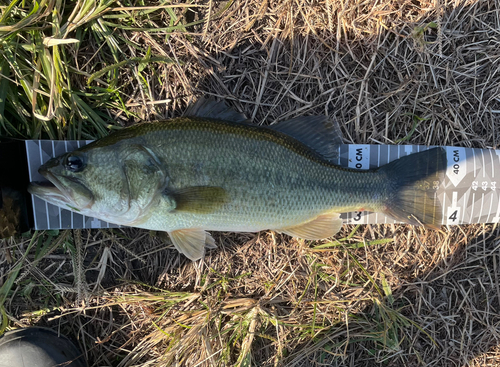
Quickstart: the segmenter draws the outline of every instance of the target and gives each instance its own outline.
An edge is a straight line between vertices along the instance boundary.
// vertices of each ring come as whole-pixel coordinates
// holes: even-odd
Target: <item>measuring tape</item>
[[[447,167],[443,182],[433,181],[427,183],[436,191],[436,199],[441,203],[443,220],[442,224],[463,224],[500,222],[500,202],[497,190],[497,179],[500,187],[500,150],[454,147],[445,147],[447,156]],[[340,166],[363,170],[377,168],[404,156],[433,148],[419,145],[355,145],[340,145],[338,162]],[[33,212],[35,229],[102,228],[118,227],[119,226],[55,206],[33,196]],[[50,158],[72,151],[87,144],[92,141],[73,141],[27,140],[26,147],[30,182],[46,180],[38,172],[38,168]],[[346,224],[372,224],[399,223],[382,213],[358,212],[342,213],[341,217]]]
[[[442,211],[442,224],[456,224],[489,223],[500,221],[500,203],[497,188],[497,182],[500,178],[500,150],[454,147],[445,147],[447,158],[447,167],[443,182],[433,181],[428,183],[436,192],[436,199],[441,203]],[[340,149],[339,165],[356,169],[364,169],[377,168],[406,155],[426,150],[434,147],[415,145],[342,145]],[[359,212],[341,214],[345,223],[354,224],[368,224],[399,223],[393,219],[381,213]]]

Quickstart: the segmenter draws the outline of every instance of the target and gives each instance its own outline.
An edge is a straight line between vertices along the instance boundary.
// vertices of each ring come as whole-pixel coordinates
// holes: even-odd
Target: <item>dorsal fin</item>
[[[268,127],[286,134],[296,139],[314,150],[333,163],[337,163],[339,151],[339,147],[343,142],[343,136],[337,121],[331,119],[326,116],[303,116],[288,120],[279,122]]]
[[[244,114],[238,112],[231,107],[230,107],[223,101],[218,101],[211,97],[202,97],[193,104],[189,106],[184,115],[184,116],[189,117],[195,117],[215,119],[227,121],[243,123],[248,122],[248,120]]]

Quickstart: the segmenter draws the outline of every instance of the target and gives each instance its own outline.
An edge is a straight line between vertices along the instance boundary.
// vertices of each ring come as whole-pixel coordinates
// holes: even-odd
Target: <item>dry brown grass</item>
[[[219,249],[210,251],[204,260],[193,264],[150,233],[134,229],[83,232],[85,283],[73,288],[77,241],[64,239],[66,246],[39,259],[30,253],[6,306],[12,327],[39,324],[55,327],[76,339],[93,366],[369,366],[390,364],[396,366],[500,366],[500,245],[497,225],[474,225],[445,228],[438,232],[407,226],[368,225],[344,228],[332,245],[299,241],[269,232],[254,234],[215,233]],[[497,148],[500,119],[500,5],[497,0],[470,1],[363,1],[243,0],[234,2],[220,17],[218,11],[226,3],[215,1],[202,2],[208,7],[195,9],[194,19],[210,17],[211,22],[191,28],[191,34],[176,33],[169,35],[117,29],[116,34],[179,62],[173,65],[150,65],[139,75],[136,67],[120,69],[119,79],[126,106],[138,116],[134,120],[150,120],[178,115],[195,95],[210,94],[225,98],[260,125],[299,115],[326,113],[339,121],[350,143],[405,143]],[[5,243],[0,265],[3,283],[16,260],[25,252],[29,239]],[[110,63],[90,44],[80,49],[81,70],[90,74],[94,63]],[[111,109],[106,112],[125,122],[124,112]],[[143,56],[141,48],[124,50],[131,57]],[[59,236],[78,237],[64,231]],[[81,75],[75,79],[85,88]],[[161,24],[161,10],[155,21]]]

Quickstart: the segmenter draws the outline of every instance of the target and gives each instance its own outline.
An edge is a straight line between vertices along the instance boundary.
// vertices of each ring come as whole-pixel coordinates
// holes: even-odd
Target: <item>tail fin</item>
[[[427,226],[436,228],[442,224],[442,210],[439,202],[435,197],[436,187],[442,184],[447,163],[446,152],[444,148],[435,148],[403,157],[380,168],[379,172],[386,174],[390,184],[388,199],[385,203],[385,213],[397,220],[411,224],[417,225],[422,224]]]

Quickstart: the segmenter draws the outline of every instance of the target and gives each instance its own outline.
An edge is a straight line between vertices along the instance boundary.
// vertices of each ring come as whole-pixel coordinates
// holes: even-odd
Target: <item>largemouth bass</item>
[[[435,226],[441,223],[441,209],[428,182],[441,181],[446,167],[446,153],[441,147],[403,157],[378,169],[363,171],[343,168],[333,163],[342,139],[339,127],[325,116],[300,117],[266,127],[247,124],[244,116],[229,108],[222,102],[202,99],[188,109],[186,116],[152,123],[143,123],[119,131],[75,151],[52,159],[38,170],[52,185],[32,185],[29,192],[53,204],[116,224],[168,232],[175,247],[193,261],[203,257],[206,245],[214,245],[214,240],[207,231],[255,232],[268,229],[311,240],[328,238],[338,232],[342,224],[339,213],[357,210],[366,210],[385,213],[402,222]]]

